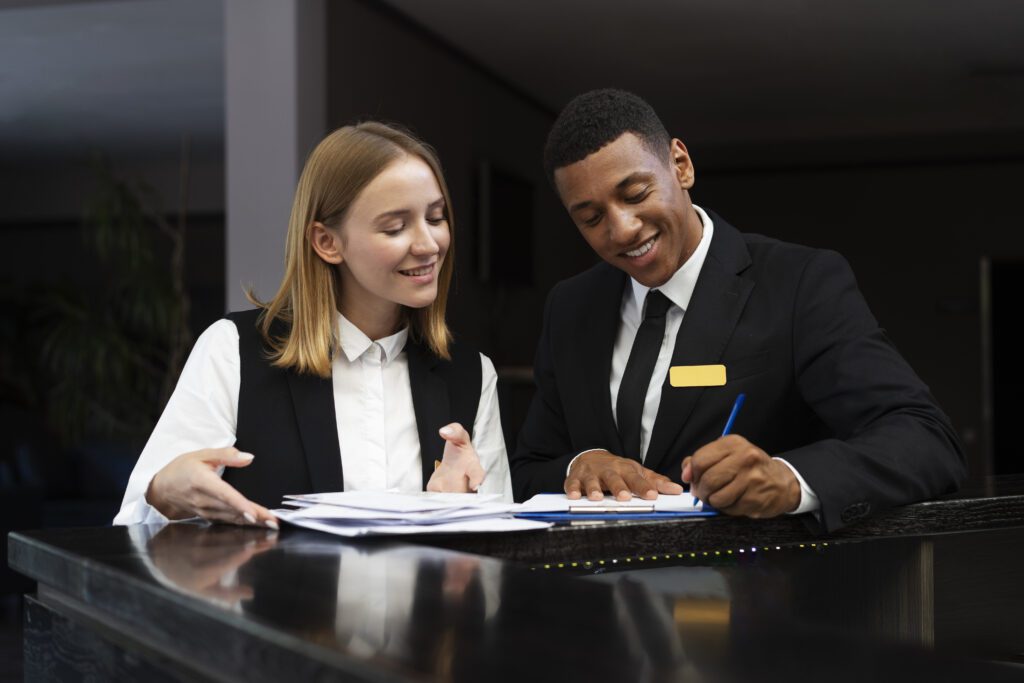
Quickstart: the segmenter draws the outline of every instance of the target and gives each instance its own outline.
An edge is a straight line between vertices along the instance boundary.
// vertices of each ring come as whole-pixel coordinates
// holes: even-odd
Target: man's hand
[[[246,525],[266,526],[276,530],[279,522],[267,509],[248,500],[217,474],[218,467],[246,467],[253,461],[253,456],[229,447],[214,449],[206,449],[180,455],[158,472],[151,481],[145,497],[148,503],[170,519],[183,519],[197,516],[212,521]]]
[[[741,436],[727,435],[707,444],[682,462],[682,481],[691,484],[691,493],[716,509],[728,514],[760,518],[774,517],[795,510],[800,503],[801,493],[799,482],[789,468]]]
[[[682,487],[665,476],[644,467],[636,461],[614,455],[607,451],[590,451],[581,455],[573,462],[565,482],[564,489],[568,499],[580,499],[584,493],[590,500],[602,500],[604,492],[608,492],[617,500],[629,500],[634,494],[645,499],[655,499],[659,493],[677,495],[682,493]]]
[[[452,423],[438,430],[441,436],[446,442],[441,462],[436,467],[427,484],[427,491],[440,492],[476,492],[484,479],[485,472],[480,463],[478,455],[465,428],[458,423]]]

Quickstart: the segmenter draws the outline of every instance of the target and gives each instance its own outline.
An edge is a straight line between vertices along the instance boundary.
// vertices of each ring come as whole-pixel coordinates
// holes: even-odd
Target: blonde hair
[[[394,126],[376,122],[365,122],[337,129],[322,140],[308,157],[297,186],[286,237],[285,274],[276,295],[268,302],[259,301],[250,287],[246,292],[250,302],[263,309],[257,325],[269,349],[269,357],[273,366],[325,377],[330,377],[333,355],[340,349],[336,322],[341,281],[336,267],[322,260],[313,249],[309,239],[312,225],[317,221],[334,228],[343,220],[348,209],[363,189],[390,164],[408,154],[420,158],[432,169],[445,200],[450,237],[450,244],[438,275],[437,297],[430,305],[420,309],[403,308],[404,319],[409,325],[411,338],[426,345],[438,357],[449,359],[450,332],[445,321],[446,303],[454,266],[454,223],[449,193],[435,150],[409,133]]]

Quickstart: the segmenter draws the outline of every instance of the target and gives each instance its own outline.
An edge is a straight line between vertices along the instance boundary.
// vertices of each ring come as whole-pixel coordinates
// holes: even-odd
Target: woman
[[[434,150],[402,130],[369,121],[332,132],[310,155],[299,181],[288,227],[285,276],[275,297],[265,303],[248,294],[258,309],[229,315],[206,330],[197,341],[174,392],[132,474],[115,525],[200,517],[215,521],[278,527],[269,507],[279,506],[283,495],[317,491],[375,489],[497,492],[511,502],[511,487],[499,416],[494,367],[487,357],[453,342],[445,321],[446,300],[454,265],[453,237],[449,195]]]

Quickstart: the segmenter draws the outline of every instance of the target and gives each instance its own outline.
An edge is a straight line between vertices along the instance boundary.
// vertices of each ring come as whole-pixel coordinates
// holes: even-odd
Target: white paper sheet
[[[513,504],[497,503],[485,503],[470,507],[448,508],[423,512],[393,512],[320,504],[310,504],[288,514],[291,519],[346,520],[358,523],[397,522],[400,523],[437,523],[483,517],[495,517],[510,516],[517,511],[519,506]]]
[[[572,508],[650,508],[653,504],[655,512],[690,512],[703,510],[703,504],[688,493],[676,495],[659,495],[656,500],[645,500],[634,496],[631,500],[619,501],[607,495],[602,500],[594,501],[584,498],[577,500],[569,500],[565,494],[539,494],[522,504],[517,513],[557,512],[566,513]]]
[[[432,492],[402,493],[391,491],[352,491],[294,495],[285,496],[289,499],[304,502],[397,513],[425,512],[455,508],[474,507],[483,504],[500,502],[501,494],[451,493],[436,493]]]
[[[302,527],[346,537],[410,535],[415,534],[460,533],[487,533],[537,530],[549,527],[551,523],[505,517],[482,519],[475,519],[426,525],[414,524],[398,524],[362,526],[358,525],[333,523],[329,520],[321,520],[295,516],[295,511],[278,510],[274,513],[282,520]]]

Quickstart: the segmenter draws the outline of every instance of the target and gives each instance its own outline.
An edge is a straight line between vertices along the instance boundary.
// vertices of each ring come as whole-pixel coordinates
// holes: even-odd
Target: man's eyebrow
[[[622,180],[616,185],[616,189],[620,190],[638,182],[650,180],[652,174],[645,172],[638,171],[630,174]]]
[[[620,181],[616,186],[616,190],[621,190],[635,183],[640,182],[648,181],[652,178],[652,174],[647,172],[638,171],[630,174]],[[578,210],[586,208],[593,204],[593,200],[586,200],[573,205],[569,209],[569,213],[573,213]]]
[[[569,213],[573,213],[581,209],[586,208],[592,204],[592,200],[586,200],[573,205],[569,209]]]

